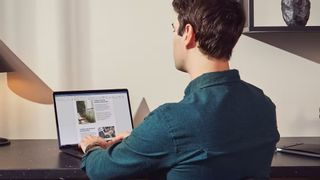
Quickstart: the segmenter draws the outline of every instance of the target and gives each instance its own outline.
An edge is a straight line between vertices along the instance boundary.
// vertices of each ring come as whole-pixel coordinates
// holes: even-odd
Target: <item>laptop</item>
[[[277,152],[290,153],[288,154],[302,155],[312,157],[320,158],[320,144],[312,144],[298,143],[294,143],[296,144],[292,144],[285,146],[277,147]]]
[[[108,90],[99,90],[77,91],[62,91],[53,93],[57,132],[58,135],[59,149],[65,153],[82,159],[83,153],[78,145],[83,138],[89,135],[99,136],[105,139],[106,141],[111,139],[119,133],[126,131],[132,131],[133,127],[132,117],[128,89],[110,89]]]

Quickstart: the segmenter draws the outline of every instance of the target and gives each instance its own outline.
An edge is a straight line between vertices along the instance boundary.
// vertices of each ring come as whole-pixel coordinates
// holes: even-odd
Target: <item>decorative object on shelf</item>
[[[311,6],[310,0],[283,0],[281,1],[281,5],[282,15],[284,20],[288,26],[293,27],[304,27],[307,23],[309,19],[310,14],[310,10]]]

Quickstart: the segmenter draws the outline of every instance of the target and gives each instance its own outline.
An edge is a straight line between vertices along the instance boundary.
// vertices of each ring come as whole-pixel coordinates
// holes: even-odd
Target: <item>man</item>
[[[164,104],[152,112],[138,128],[134,129],[130,135],[124,134],[117,136],[113,141],[106,143],[102,139],[90,136],[86,138],[79,144],[86,153],[83,159],[82,167],[91,179],[127,178],[134,176],[146,175],[154,179],[204,179],[233,180],[249,178],[268,179],[270,171],[271,162],[276,143],[279,139],[276,122],[275,106],[268,97],[264,95],[262,90],[241,80],[237,70],[230,70],[228,61],[231,57],[232,51],[242,32],[245,19],[242,7],[234,0],[173,0],[173,6],[178,16],[177,21],[173,24],[174,36],[173,41],[175,65],[178,70],[188,73],[192,80],[186,89],[184,98],[178,103]]]

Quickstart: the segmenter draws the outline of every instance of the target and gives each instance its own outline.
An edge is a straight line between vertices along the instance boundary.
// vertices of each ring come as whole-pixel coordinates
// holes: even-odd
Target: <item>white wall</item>
[[[125,87],[129,89],[132,102],[132,109],[134,113],[141,98],[145,97],[152,110],[163,103],[177,101],[183,97],[183,91],[189,80],[187,75],[174,69],[171,46],[171,30],[172,14],[171,1],[129,0],[120,1],[98,0],[30,0],[26,1],[12,0],[0,0],[0,38],[43,80],[54,90],[87,89],[118,88]],[[232,67],[240,69],[242,78],[262,88],[277,104],[279,129],[282,136],[320,136],[319,108],[320,104],[320,85],[317,80],[320,75],[320,65],[271,46],[243,36],[240,40],[235,50],[231,61]],[[14,94],[6,87],[6,74],[0,74],[0,136],[12,138],[56,138],[55,122],[53,110],[53,105],[43,105],[29,102]]]

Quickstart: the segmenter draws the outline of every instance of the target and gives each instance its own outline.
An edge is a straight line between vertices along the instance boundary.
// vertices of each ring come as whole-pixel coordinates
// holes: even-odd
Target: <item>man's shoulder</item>
[[[153,111],[151,112],[154,113],[159,113],[163,115],[166,114],[171,114],[176,112],[180,110],[183,105],[182,103],[178,102],[176,103],[166,103],[160,106]]]
[[[178,103],[166,103],[160,106],[154,110],[149,114],[147,119],[160,120],[166,122],[173,120],[179,119],[179,117],[184,115],[185,114],[182,110],[186,109],[185,104],[180,102],[176,102]]]
[[[243,81],[244,84],[252,90],[250,91],[255,91],[255,94],[259,96],[265,98],[263,99],[270,103],[274,106],[274,104],[270,98],[270,97],[267,96],[262,89],[254,85],[247,82]]]
[[[245,81],[241,80],[242,83],[248,87],[252,89],[258,91],[256,92],[264,93],[262,89],[257,86]]]

